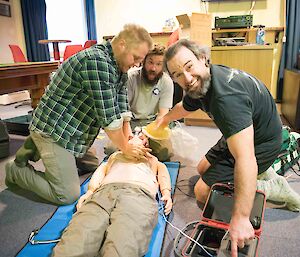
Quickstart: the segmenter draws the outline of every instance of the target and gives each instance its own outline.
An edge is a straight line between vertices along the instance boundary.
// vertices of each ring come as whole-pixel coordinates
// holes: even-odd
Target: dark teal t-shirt
[[[197,99],[193,99],[186,95],[183,100],[183,108],[189,111],[200,109],[206,112],[214,121],[226,139],[253,124],[254,130],[254,139],[256,159],[259,167],[259,171],[264,171],[271,165],[279,153],[281,144],[281,132],[282,124],[276,108],[275,103],[270,93],[266,87],[262,82],[245,72],[234,69],[225,66],[215,65],[211,65],[211,87],[204,98]]]

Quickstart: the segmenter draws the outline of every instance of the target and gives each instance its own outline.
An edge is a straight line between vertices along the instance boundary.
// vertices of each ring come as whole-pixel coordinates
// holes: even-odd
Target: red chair
[[[82,50],[83,50],[83,49],[82,45],[67,45],[64,52],[63,61],[64,61],[70,57],[71,56]]]
[[[13,57],[15,63],[24,62],[28,62],[23,52],[19,46],[17,45],[9,45],[10,49],[12,53]]]
[[[95,44],[97,44],[97,41],[95,40],[88,40],[84,43],[84,47],[83,48],[85,49],[90,47]]]
[[[25,56],[21,48],[17,45],[9,45],[10,49],[12,53],[13,57],[15,63],[21,63],[28,62],[28,61]],[[31,105],[31,101],[30,96],[28,100],[28,97],[25,92],[27,91],[22,91],[24,92],[18,92],[22,94],[20,95],[23,100],[19,100],[23,102],[19,103],[21,104],[15,105],[15,108],[17,108],[21,106],[27,105]],[[28,95],[28,92],[27,93]]]

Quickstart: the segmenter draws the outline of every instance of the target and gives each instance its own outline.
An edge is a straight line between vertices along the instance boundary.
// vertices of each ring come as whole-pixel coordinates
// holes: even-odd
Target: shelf
[[[251,27],[253,28],[243,28],[233,29],[235,28],[229,29],[214,29],[213,28],[212,33],[231,33],[244,32],[248,32],[252,31],[256,32],[258,28]],[[275,31],[280,32],[284,30],[284,27],[268,27],[263,29],[266,31]]]
[[[212,40],[213,45],[214,45],[216,38],[223,37],[230,37],[228,38],[241,37],[241,36],[245,37],[245,42],[252,43],[256,43],[256,35],[258,28],[240,28],[236,29],[213,29],[212,32]],[[264,27],[265,33],[265,43],[270,44],[279,43],[283,35],[284,28],[282,27],[266,27],[265,29]]]
[[[274,45],[265,45],[249,44],[250,45],[236,46],[214,46],[210,49],[213,51],[222,51],[241,50],[266,50],[268,49],[273,50],[275,48]]]

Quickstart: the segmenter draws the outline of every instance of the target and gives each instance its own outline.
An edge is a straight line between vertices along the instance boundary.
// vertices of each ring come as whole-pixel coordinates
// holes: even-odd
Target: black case
[[[227,233],[234,203],[234,188],[232,185],[220,184],[214,184],[211,189],[208,199],[203,210],[201,221],[196,226],[192,233],[191,237],[203,246],[211,255],[221,257],[231,256],[229,234]],[[250,221],[254,228],[255,232],[255,239],[252,240],[250,245],[245,246],[243,249],[239,249],[238,256],[241,257],[256,257],[258,248],[259,240],[262,230],[262,223],[264,215],[265,203],[266,202],[264,193],[260,191],[256,191],[256,193],[253,208],[250,217]],[[210,256],[196,244],[189,239],[182,251],[182,255],[185,257],[206,257]]]
[[[0,118],[0,158],[4,158],[8,156],[9,156],[9,135],[5,124]]]
[[[19,116],[16,117],[3,120],[6,124],[8,130],[10,134],[13,134],[27,136],[29,135],[29,125],[31,121],[32,117],[31,113],[27,115]]]

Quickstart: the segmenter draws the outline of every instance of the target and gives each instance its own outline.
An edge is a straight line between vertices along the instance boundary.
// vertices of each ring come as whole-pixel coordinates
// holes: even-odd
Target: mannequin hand
[[[164,201],[164,205],[165,207],[164,211],[165,215],[168,215],[171,211],[173,203],[172,202],[171,194],[169,190],[165,189],[164,191],[163,189],[163,194],[161,198],[162,201]]]
[[[93,193],[91,190],[88,190],[85,194],[80,197],[78,201],[76,206],[77,210],[82,207],[83,203],[87,200],[86,199],[90,197]]]

